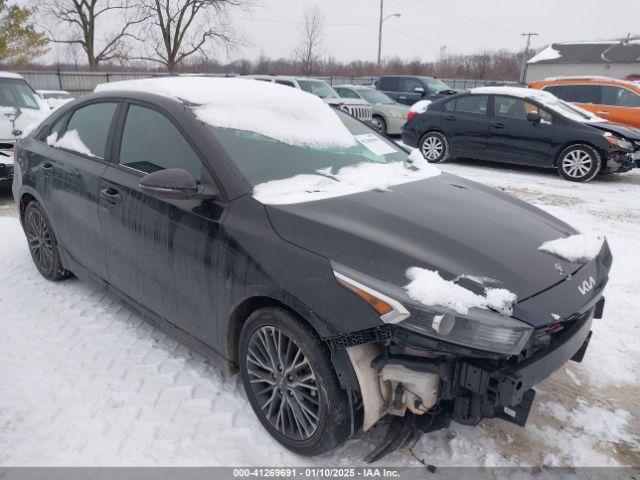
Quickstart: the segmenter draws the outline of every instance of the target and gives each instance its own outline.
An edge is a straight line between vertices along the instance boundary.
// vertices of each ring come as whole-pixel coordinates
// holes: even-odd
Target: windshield
[[[397,103],[389,97],[384,93],[374,89],[358,89],[358,93],[368,102],[372,104],[392,104]]]
[[[286,179],[303,174],[316,174],[318,170],[329,169],[334,172],[344,167],[357,165],[366,162],[382,164],[405,161],[408,155],[394,144],[350,116],[340,111],[335,112],[358,142],[352,147],[313,148],[308,146],[287,144],[260,134],[249,131],[209,126],[232,160],[244,176],[253,186],[270,181]]]
[[[325,82],[321,80],[298,80],[298,85],[299,83],[301,89],[305,91],[313,94],[321,98],[339,98],[338,94]]]
[[[35,97],[35,93],[24,80],[4,78],[0,80],[0,107],[9,107],[29,109],[40,109],[39,105]]]
[[[435,93],[439,93],[443,91],[450,90],[451,90],[451,87],[441,80],[437,79],[427,79],[426,81],[430,92]]]

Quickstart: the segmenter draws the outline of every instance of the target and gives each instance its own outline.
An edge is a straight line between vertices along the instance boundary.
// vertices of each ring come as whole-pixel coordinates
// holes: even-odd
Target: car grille
[[[13,165],[8,165],[1,163],[0,164],[0,176],[5,176],[13,174]]]
[[[348,113],[353,116],[360,120],[365,121],[370,121],[372,118],[372,107],[369,105],[352,105],[345,104],[341,108]]]

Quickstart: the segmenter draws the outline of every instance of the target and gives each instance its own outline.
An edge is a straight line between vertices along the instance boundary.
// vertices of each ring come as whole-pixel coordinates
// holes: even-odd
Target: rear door
[[[487,154],[493,159],[506,162],[543,166],[552,166],[552,151],[554,130],[552,114],[532,103],[516,97],[496,95],[493,99],[493,106],[489,126],[489,136]],[[527,115],[530,111],[540,113],[541,118],[540,122],[527,121]]]
[[[398,102],[408,105],[412,105],[422,99],[425,92],[425,87],[419,79],[411,77],[401,77],[399,83],[399,91],[397,99]],[[421,90],[423,91],[416,91],[416,89]]]
[[[101,101],[83,105],[73,111],[68,118],[68,124],[66,118],[54,125],[52,134],[47,140],[50,150],[40,168],[50,181],[49,198],[49,207],[53,209],[53,222],[56,234],[65,253],[78,263],[102,278],[106,278],[106,263],[103,237],[98,218],[98,196],[100,179],[109,159],[109,141],[114,117],[120,103],[113,101]]]
[[[201,183],[212,183],[211,178],[196,147],[176,121],[166,113],[146,104],[130,103],[123,108],[115,138],[114,163],[106,168],[99,186],[100,198],[99,218],[105,237],[109,282],[128,296],[198,338],[217,344],[217,327],[216,312],[218,280],[216,256],[220,241],[220,221],[226,210],[221,203],[202,200],[161,200],[142,193],[139,186],[140,179],[148,173],[167,168],[181,168],[187,170]]]
[[[602,85],[602,99],[600,108],[595,113],[612,121],[636,127],[640,127],[640,95],[629,89],[624,87],[613,85]]]
[[[441,126],[450,142],[452,152],[456,155],[467,156],[474,158],[482,158],[486,157],[487,142],[489,134],[488,95],[468,95],[455,98],[446,102],[443,107]]]
[[[399,95],[400,97],[399,89],[399,85],[400,81],[399,77],[381,77],[376,84],[376,88],[382,91],[390,97],[395,100],[399,102]]]

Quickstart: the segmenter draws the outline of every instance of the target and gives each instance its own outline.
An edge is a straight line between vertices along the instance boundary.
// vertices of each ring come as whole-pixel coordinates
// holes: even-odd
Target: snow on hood
[[[560,52],[552,47],[553,46],[549,46],[544,49],[530,59],[527,63],[531,64],[540,62],[544,61],[555,60],[561,58]]]
[[[200,120],[213,126],[255,132],[290,145],[302,145],[314,148],[347,147],[356,145],[356,140],[342,122],[334,110],[321,99],[301,90],[268,82],[262,82],[249,79],[198,77],[166,77],[108,83],[98,85],[94,91],[137,91],[161,95],[190,104],[194,113]]]
[[[602,249],[605,238],[602,236],[590,234],[577,234],[545,242],[538,249],[545,252],[550,253],[560,258],[573,262],[588,262],[592,260],[599,254]]]
[[[608,121],[574,104],[563,101],[551,93],[546,91],[529,88],[504,86],[488,86],[486,87],[479,87],[469,90],[473,94],[507,95],[525,99],[533,99],[541,103],[546,107],[563,116],[582,123],[591,123],[604,122]]]
[[[513,306],[517,301],[517,296],[508,290],[500,288],[485,288],[484,296],[477,294],[460,285],[442,278],[437,271],[416,267],[412,267],[406,270],[406,276],[409,280],[408,284],[404,286],[404,290],[411,299],[430,307],[443,307],[451,309],[461,314],[467,314],[470,308],[478,308],[495,310],[506,316],[511,316]]]
[[[364,162],[356,165],[343,167],[334,174],[330,169],[318,170],[316,174],[304,174],[280,180],[269,181],[255,186],[253,192],[253,198],[264,204],[279,205],[300,203],[336,197],[373,190],[388,190],[393,186],[437,176],[441,173],[440,169],[424,160],[418,150],[414,150],[408,157],[408,162],[396,162],[386,163]]]

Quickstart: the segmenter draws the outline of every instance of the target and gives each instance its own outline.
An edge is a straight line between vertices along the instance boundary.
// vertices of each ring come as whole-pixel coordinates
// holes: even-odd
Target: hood
[[[451,280],[463,275],[493,279],[487,286],[505,288],[516,294],[519,299],[525,299],[560,282],[581,267],[582,263],[566,261],[538,250],[544,242],[577,233],[570,226],[534,207],[513,197],[476,183],[448,174],[443,174],[436,177],[392,187],[392,191],[371,191],[318,201],[288,205],[266,205],[267,212],[277,233],[288,241],[362,273],[399,286],[407,285],[406,269],[416,266],[438,271],[443,278]]]
[[[625,138],[632,140],[640,140],[640,129],[613,122],[606,122],[589,123],[589,125],[601,130],[606,131],[617,134]]]
[[[29,126],[37,122],[50,113],[50,109],[42,110],[28,109],[24,108],[19,110],[19,114],[15,119],[15,129],[21,132],[25,132]],[[0,107],[0,141],[8,141],[13,142],[16,137],[13,131],[13,126],[10,118],[18,113],[16,108],[12,107]]]

